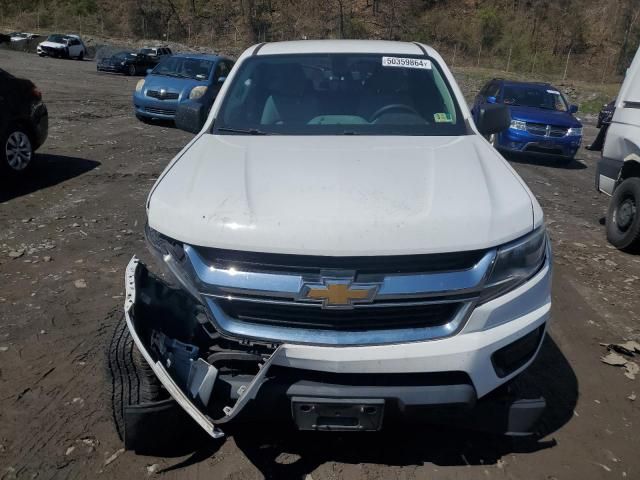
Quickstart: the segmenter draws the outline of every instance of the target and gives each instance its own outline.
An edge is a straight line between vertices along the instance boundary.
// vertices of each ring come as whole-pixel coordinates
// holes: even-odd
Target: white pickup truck
[[[549,319],[552,258],[541,207],[523,181],[483,137],[509,127],[510,115],[504,105],[482,105],[475,124],[458,86],[438,52],[420,43],[329,40],[271,43],[250,47],[239,59],[224,84],[203,126],[187,113],[178,117],[178,126],[199,133],[168,165],[148,196],[146,237],[156,260],[148,268],[135,256],[127,267],[125,315],[112,344],[112,358],[133,359],[123,367],[112,361],[119,393],[115,394],[115,421],[129,448],[141,441],[141,416],[147,405],[156,412],[170,397],[213,437],[221,436],[223,424],[242,419],[287,417],[304,430],[376,430],[394,418],[416,415],[472,426],[478,417],[511,434],[527,434],[544,407],[544,399],[511,399],[499,420],[492,415],[497,395],[487,396],[528,368],[540,349]]]

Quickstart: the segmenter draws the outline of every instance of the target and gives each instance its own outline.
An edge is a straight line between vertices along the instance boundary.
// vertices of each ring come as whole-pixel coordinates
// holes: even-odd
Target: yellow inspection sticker
[[[451,114],[447,113],[434,113],[434,119],[436,123],[451,123],[452,119]]]
[[[429,70],[432,68],[430,60],[412,58],[398,57],[390,57],[382,56],[382,67],[395,67],[406,68],[425,69]]]

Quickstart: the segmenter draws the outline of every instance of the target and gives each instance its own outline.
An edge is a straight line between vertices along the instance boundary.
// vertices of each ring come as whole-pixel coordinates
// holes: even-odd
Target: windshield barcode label
[[[411,58],[395,57],[388,57],[384,56],[382,59],[382,66],[387,67],[413,68],[420,69],[425,69],[429,70],[432,68],[429,60]]]

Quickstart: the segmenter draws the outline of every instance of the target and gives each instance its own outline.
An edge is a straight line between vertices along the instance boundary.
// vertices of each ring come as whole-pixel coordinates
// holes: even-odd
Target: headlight
[[[144,79],[141,79],[137,82],[136,87],[136,92],[141,92],[144,85],[145,81]]]
[[[511,120],[510,127],[511,129],[518,130],[526,130],[526,122],[518,120]]]
[[[541,227],[524,237],[499,248],[496,257],[491,273],[485,284],[485,290],[480,299],[480,303],[485,302],[497,297],[515,288],[526,281],[538,272],[546,258],[547,236],[545,228]]]
[[[196,99],[201,97],[205,94],[207,90],[207,86],[195,86],[191,91],[189,95],[189,99]]]
[[[187,261],[186,256],[181,243],[170,239],[151,228],[146,223],[145,228],[145,236],[149,249],[154,256],[156,265],[158,269],[157,273],[164,277],[170,284],[172,279],[178,283],[184,290],[190,294],[200,303],[203,303],[198,289],[189,273],[183,266],[183,262]]]
[[[583,128],[581,127],[571,127],[573,128],[569,128],[567,134],[569,136],[582,136],[583,132]]]

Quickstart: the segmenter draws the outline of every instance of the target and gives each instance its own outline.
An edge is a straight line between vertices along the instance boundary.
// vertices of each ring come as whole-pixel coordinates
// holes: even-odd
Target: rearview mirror
[[[484,104],[479,107],[478,114],[478,120],[476,123],[477,128],[482,135],[489,135],[494,133],[498,133],[509,128],[511,121],[510,109],[506,105],[500,104]]]
[[[573,114],[578,112],[578,105],[570,105],[569,108],[569,113]]]
[[[176,127],[182,130],[192,133],[199,133],[204,125],[208,113],[204,104],[192,101],[180,103],[176,110],[175,123]]]
[[[217,83],[222,84],[225,82],[227,77],[226,76],[222,76],[218,78]]]

